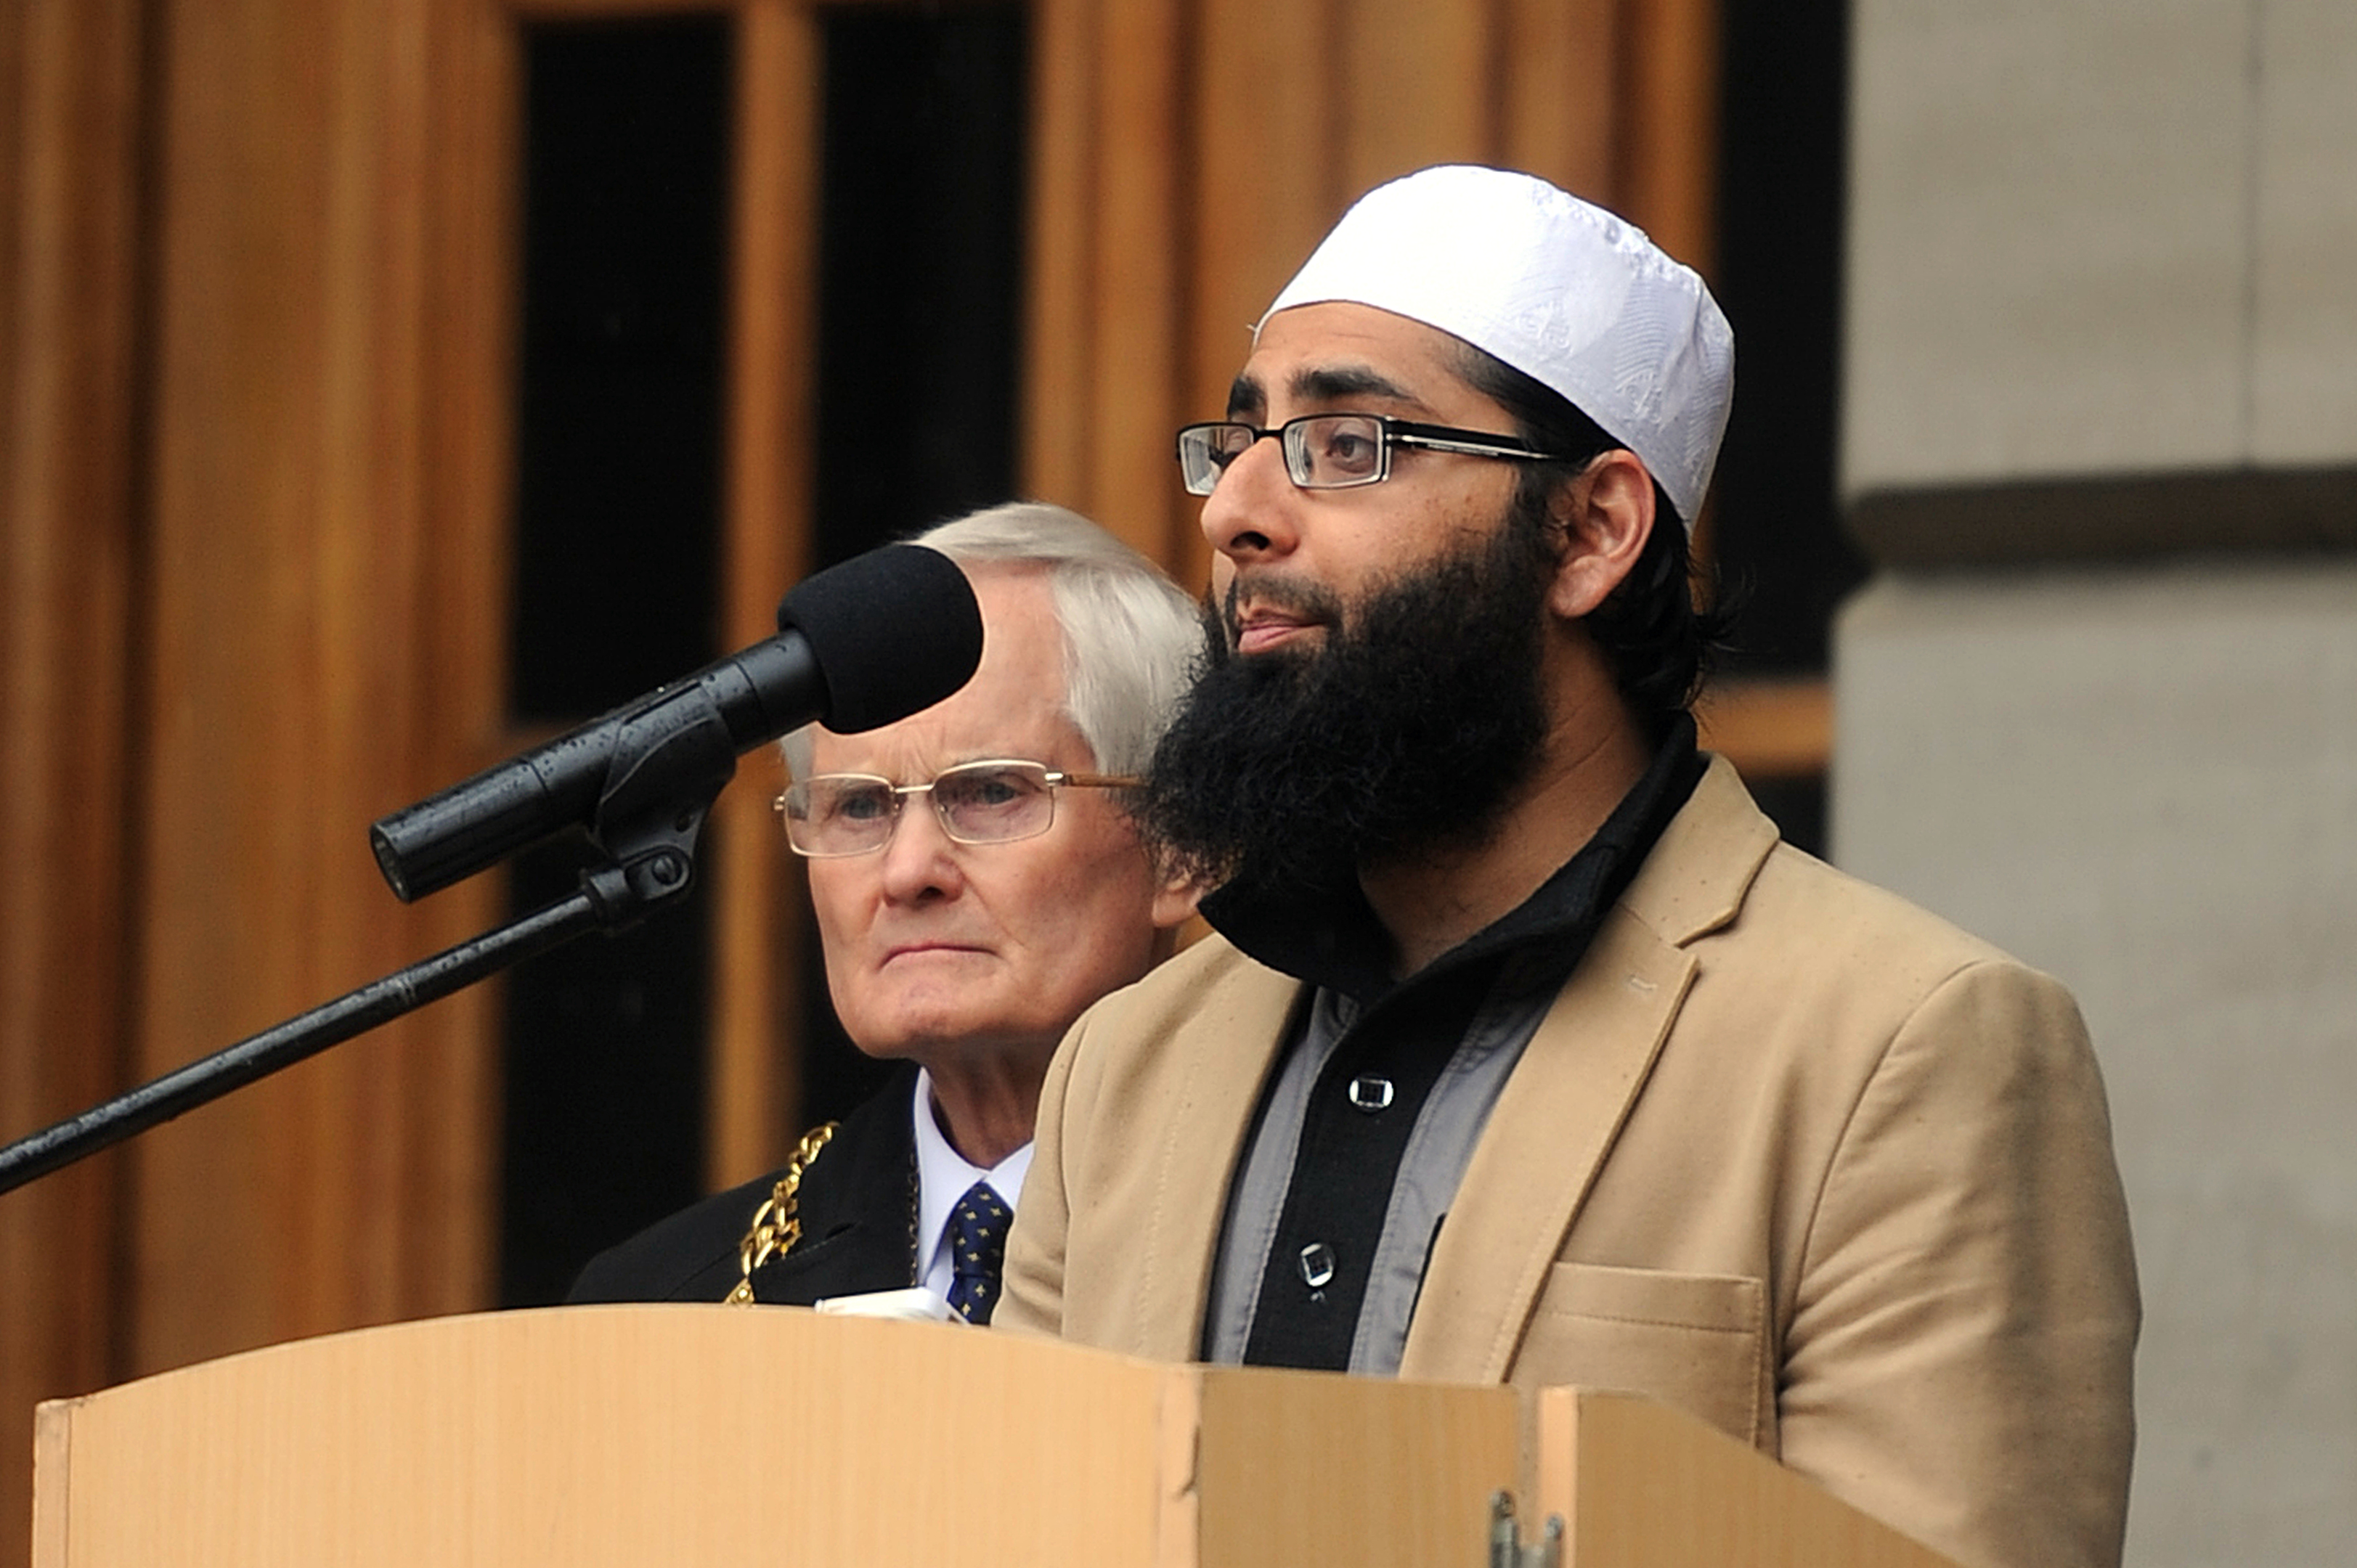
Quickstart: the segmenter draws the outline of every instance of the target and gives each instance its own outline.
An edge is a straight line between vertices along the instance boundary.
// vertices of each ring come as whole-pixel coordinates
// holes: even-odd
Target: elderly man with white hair
[[[1378,188],[1344,217],[1264,317],[1222,419],[1181,430],[1177,455],[1214,555],[1210,666],[1156,755],[1141,810],[1149,835],[1217,889],[1201,907],[1217,935],[1085,1015],[1057,1056],[1039,1104],[1039,1153],[1012,1245],[1002,1323],[1141,1355],[1533,1386],[1572,1383],[1644,1391],[1693,1412],[1975,1568],[2115,1564],[2129,1473],[2136,1283],[2101,1081],[2078,1012],[2062,987],[1929,915],[1783,845],[1727,762],[1700,752],[1689,708],[1717,621],[1692,598],[1686,552],[1732,398],[1732,333],[1699,279],[1625,222],[1526,175],[1442,166]]]
[[[868,1055],[911,1064],[877,1097],[803,1137],[784,1168],[676,1214],[590,1262],[571,1301],[729,1300],[797,1305],[900,1291],[974,1324],[990,1321],[1010,1216],[1025,1185],[1038,1090],[1056,1043],[1086,1005],[1168,957],[1194,893],[1142,843],[1125,799],[1191,673],[1198,639],[1196,606],[1150,563],[1084,518],[1053,506],[1017,503],[935,527],[914,541],[947,553],[968,575],[983,615],[985,650],[973,680],[949,699],[898,723],[853,736],[808,727],[783,742],[791,782],[779,803],[787,841],[806,864],[833,1004],[852,1042]]]

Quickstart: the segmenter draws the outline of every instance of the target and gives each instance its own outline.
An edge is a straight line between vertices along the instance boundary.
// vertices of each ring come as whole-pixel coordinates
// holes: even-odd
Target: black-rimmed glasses
[[[1290,482],[1302,489],[1336,489],[1375,484],[1389,478],[1393,447],[1406,446],[1511,460],[1570,461],[1574,459],[1535,450],[1517,438],[1495,433],[1459,429],[1364,413],[1331,413],[1302,416],[1272,430],[1233,421],[1195,423],[1180,428],[1176,439],[1185,489],[1194,495],[1210,495],[1226,468],[1261,438],[1277,437]]]
[[[791,848],[812,859],[854,855],[880,851],[891,839],[907,796],[928,795],[944,833],[958,843],[983,844],[1021,840],[1045,832],[1053,822],[1055,792],[1060,788],[1135,788],[1143,781],[1135,778],[1060,771],[1028,760],[989,759],[946,768],[923,784],[897,785],[878,776],[828,773],[793,783],[772,803],[782,818]]]

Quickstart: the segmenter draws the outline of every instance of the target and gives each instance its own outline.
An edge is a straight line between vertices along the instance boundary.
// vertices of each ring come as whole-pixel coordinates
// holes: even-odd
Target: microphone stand
[[[595,930],[619,931],[684,896],[694,881],[695,844],[712,803],[735,770],[735,754],[717,723],[660,734],[647,748],[615,757],[590,835],[605,858],[583,872],[576,893],[130,1090],[76,1116],[0,1148],[0,1193],[5,1193],[505,969]]]

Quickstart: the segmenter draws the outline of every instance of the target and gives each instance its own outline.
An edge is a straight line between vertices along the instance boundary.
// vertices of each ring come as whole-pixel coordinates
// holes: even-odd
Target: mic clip
[[[699,682],[686,682],[620,719],[615,732],[609,765],[588,830],[589,840],[604,859],[581,870],[580,886],[597,914],[599,927],[611,934],[635,925],[647,912],[683,897],[694,884],[697,843],[714,801],[734,775],[737,753],[732,736],[709,694]]]

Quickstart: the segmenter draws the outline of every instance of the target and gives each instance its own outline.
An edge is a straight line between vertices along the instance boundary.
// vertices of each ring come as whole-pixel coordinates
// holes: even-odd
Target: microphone
[[[373,823],[370,837],[379,865],[395,895],[405,903],[437,890],[570,825],[596,831],[602,805],[618,795],[634,801],[669,800],[679,787],[708,786],[695,805],[699,813],[734,770],[734,757],[813,721],[844,734],[892,724],[957,692],[978,666],[984,639],[979,607],[962,571],[930,547],[891,544],[812,575],[788,593],[778,610],[779,633]]]

